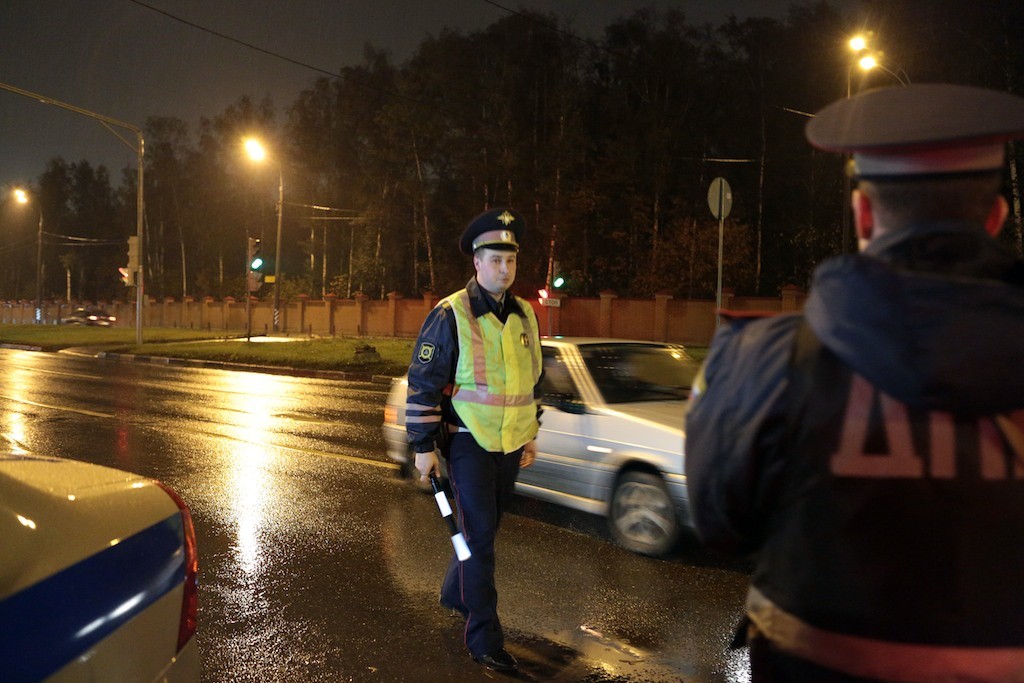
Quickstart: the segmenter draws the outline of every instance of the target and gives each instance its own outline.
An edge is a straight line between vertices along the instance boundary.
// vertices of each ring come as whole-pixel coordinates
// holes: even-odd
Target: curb
[[[97,352],[87,352],[77,349],[64,349],[79,355],[89,355],[108,361],[130,363],[143,363],[175,366],[255,372],[269,374],[324,379],[365,382],[383,384],[390,384],[393,378],[388,375],[379,375],[341,371],[319,370],[218,361],[186,359],[169,357],[118,353],[101,351]]]
[[[16,350],[39,351],[43,350],[41,346],[25,345],[4,343],[0,344],[0,348],[7,349]]]

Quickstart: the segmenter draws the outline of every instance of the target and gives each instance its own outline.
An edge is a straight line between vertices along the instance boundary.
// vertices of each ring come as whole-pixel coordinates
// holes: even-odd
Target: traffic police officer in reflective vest
[[[1024,263],[996,240],[1009,209],[1000,192],[1007,140],[1024,138],[1024,99],[985,89],[940,83],[871,90],[828,106],[807,124],[806,137],[818,149],[852,154],[857,185],[851,199],[860,253],[831,259],[817,267],[803,314],[727,324],[717,333],[692,397],[687,419],[686,469],[693,520],[702,539],[720,549],[757,554],[742,633],[748,640],[754,681],[1024,681]]]
[[[484,212],[468,224],[460,240],[461,251],[472,256],[476,274],[463,289],[443,299],[429,313],[421,329],[408,374],[407,431],[421,478],[440,471],[438,454],[442,451],[457,507],[458,521],[472,554],[465,562],[453,555],[441,588],[440,603],[465,616],[465,642],[474,659],[493,670],[516,671],[517,660],[505,650],[503,634],[497,611],[495,580],[495,537],[503,511],[509,506],[520,467],[530,466],[536,454],[535,438],[539,427],[539,386],[542,364],[537,320],[531,304],[508,291],[515,280],[519,245],[527,230],[521,213],[502,208]]]

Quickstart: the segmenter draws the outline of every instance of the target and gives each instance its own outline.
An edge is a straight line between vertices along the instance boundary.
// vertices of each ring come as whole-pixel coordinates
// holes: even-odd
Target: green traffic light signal
[[[261,239],[250,237],[247,242],[247,252],[249,267],[250,271],[257,271],[261,269],[264,264],[264,260],[261,255]]]
[[[557,289],[563,287],[565,283],[565,279],[561,276],[556,276],[552,283],[553,287]]]

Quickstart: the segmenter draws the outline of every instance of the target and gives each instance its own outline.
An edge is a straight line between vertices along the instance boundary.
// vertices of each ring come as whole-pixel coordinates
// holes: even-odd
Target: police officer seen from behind
[[[415,464],[424,481],[430,472],[438,473],[440,445],[447,444],[445,454],[448,477],[455,496],[458,522],[473,556],[462,563],[453,555],[441,588],[441,605],[459,612],[465,617],[465,643],[475,660],[497,671],[516,671],[518,664],[505,649],[502,629],[498,616],[495,583],[495,537],[503,511],[510,503],[519,468],[531,465],[537,452],[534,440],[538,431],[541,354],[537,320],[530,304],[509,291],[516,277],[519,244],[525,233],[525,222],[518,212],[496,208],[477,217],[467,227],[460,240],[461,251],[472,256],[476,274],[463,289],[441,300],[423,322],[408,374],[407,431],[415,453]]]
[[[687,473],[693,519],[704,542],[737,553],[756,552],[756,565],[746,603],[753,681],[1024,681],[1024,265],[994,240],[1007,217],[1007,202],[1000,194],[1006,140],[1024,138],[1024,100],[1007,94],[965,86],[935,84],[873,90],[828,106],[807,124],[807,138],[818,149],[853,154],[857,185],[851,200],[861,253],[832,259],[817,267],[804,313],[724,326],[715,337],[687,417]]]

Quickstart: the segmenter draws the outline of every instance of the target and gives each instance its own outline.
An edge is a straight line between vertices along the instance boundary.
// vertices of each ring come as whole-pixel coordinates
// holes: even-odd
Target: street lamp
[[[283,203],[283,175],[279,161],[275,161],[279,175],[279,192],[277,204],[277,226],[275,248],[274,277],[273,322],[273,332],[279,332],[280,308],[280,279],[279,275],[280,263],[282,223]],[[267,157],[266,150],[260,142],[253,138],[249,138],[244,141],[244,147],[251,160],[262,163]]]
[[[869,32],[852,36],[847,43],[854,56],[848,65],[846,86],[846,99],[852,97],[852,74],[855,67],[866,73],[874,68],[878,68],[893,76],[901,85],[909,85],[910,79],[903,70],[899,69],[903,74],[903,78],[880,63],[881,52],[872,52],[869,47],[869,42],[874,33]],[[850,230],[851,196],[852,186],[850,174],[851,155],[844,153],[842,228],[841,247],[844,254],[847,249]]]
[[[881,54],[878,55],[870,54],[863,55],[858,62],[858,66],[865,72],[877,68],[892,76],[895,79],[903,86],[910,85],[910,78],[902,68],[897,67],[902,74],[902,76],[883,65],[878,58]]]
[[[36,303],[34,315],[34,321],[37,325],[42,322],[42,249],[43,223],[43,214],[41,208],[36,201],[36,208],[39,214],[37,237],[36,272]],[[16,201],[21,204],[27,204],[31,201],[29,195],[24,189],[16,188],[14,191],[14,196]]]

